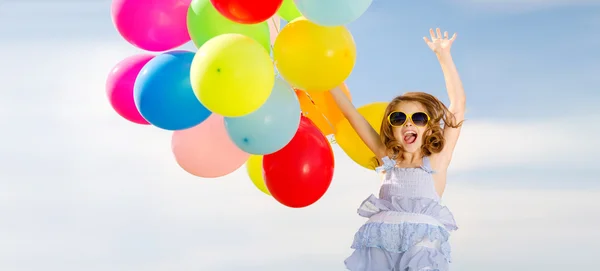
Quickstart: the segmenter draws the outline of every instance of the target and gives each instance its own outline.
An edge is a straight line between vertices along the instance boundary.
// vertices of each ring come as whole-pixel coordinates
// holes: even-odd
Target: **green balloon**
[[[217,11],[209,0],[193,0],[190,5],[187,16],[187,26],[189,34],[196,47],[199,48],[207,41],[219,35],[231,33],[240,34],[252,38],[262,45],[269,53],[271,49],[269,27],[266,22],[255,24],[242,24],[231,21],[222,15]]]
[[[277,13],[280,17],[289,22],[303,15],[298,11],[298,10],[293,0],[284,0]],[[322,1],[326,1],[328,0],[324,0]]]

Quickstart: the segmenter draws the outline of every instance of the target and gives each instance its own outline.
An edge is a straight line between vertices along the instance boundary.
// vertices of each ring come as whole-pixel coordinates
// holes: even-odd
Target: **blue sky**
[[[434,58],[420,40],[426,28],[439,26],[460,34],[453,51],[467,90],[472,117],[486,118],[527,117],[535,118],[561,116],[561,112],[551,105],[561,102],[582,103],[587,106],[591,100],[600,101],[600,92],[592,87],[600,82],[596,75],[600,68],[595,62],[600,56],[597,47],[600,43],[600,38],[586,32],[599,27],[598,9],[587,6],[535,10],[528,12],[518,12],[504,13],[485,9],[486,4],[457,5],[447,1],[424,1],[408,4],[402,1],[376,1],[370,12],[352,25],[351,29],[361,52],[355,73],[350,82],[354,88],[369,89],[358,94],[357,99],[366,102],[374,98],[384,100],[390,96],[408,89],[421,89],[443,96],[443,80]]]
[[[109,69],[124,57],[141,52],[122,40],[112,25],[109,12],[110,1],[3,0],[0,4],[0,109],[3,131],[0,138],[0,223],[0,269],[13,271],[38,270],[137,270],[144,271],[181,270],[285,270],[341,270],[355,230],[365,221],[354,213],[364,198],[378,190],[377,176],[353,164],[336,146],[336,171],[331,188],[320,202],[303,210],[286,209],[254,188],[242,169],[218,180],[203,180],[188,175],[176,166],[170,150],[170,133],[125,122],[112,111],[104,95],[104,83]],[[449,1],[408,1],[376,0],[369,11],[350,27],[358,47],[358,62],[348,82],[357,105],[386,100],[411,89],[431,92],[446,101],[441,70],[422,38],[432,26],[459,33],[453,53],[468,95],[468,119],[452,165],[444,201],[455,214],[461,228],[453,237],[455,271],[586,270],[594,267],[600,237],[599,170],[595,169],[600,146],[597,142],[600,94],[600,46],[600,1],[457,0]]]

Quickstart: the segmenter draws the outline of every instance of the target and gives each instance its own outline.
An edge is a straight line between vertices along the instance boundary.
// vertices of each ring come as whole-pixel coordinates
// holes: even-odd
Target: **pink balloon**
[[[154,56],[149,54],[143,54],[141,55],[135,55],[127,58],[115,65],[109,74],[106,84],[106,93],[113,109],[122,117],[134,123],[141,124],[149,124],[142,116],[135,105],[133,92],[136,79],[139,73],[146,63],[151,60]]]
[[[188,33],[186,20],[188,9],[192,0],[113,0],[111,9],[111,13],[115,26],[123,38],[133,45],[144,50],[156,52],[164,51],[173,49],[186,43],[191,40]]]
[[[280,24],[281,20],[279,16],[278,15],[274,15],[269,19],[267,21],[269,27],[270,35],[270,40],[272,45],[275,44],[275,40],[280,30]]]
[[[179,130],[174,132],[172,138],[172,150],[175,156],[177,163],[187,172],[198,177],[213,178],[224,176],[234,171],[242,166],[248,159],[250,155],[239,149],[231,140],[226,131],[223,117],[214,113],[200,124],[194,127],[184,130]]]

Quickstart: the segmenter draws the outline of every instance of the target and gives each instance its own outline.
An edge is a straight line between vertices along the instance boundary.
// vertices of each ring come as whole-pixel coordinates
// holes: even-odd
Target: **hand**
[[[449,40],[447,30],[442,37],[440,29],[436,27],[436,32],[432,29],[430,29],[431,40],[424,36],[424,40],[432,51],[434,51],[438,57],[445,56],[450,54],[450,49],[456,37],[456,32]]]

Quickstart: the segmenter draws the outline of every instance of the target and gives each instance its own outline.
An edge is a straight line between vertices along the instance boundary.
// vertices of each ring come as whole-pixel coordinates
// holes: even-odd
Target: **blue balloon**
[[[138,76],[134,85],[134,98],[136,106],[141,115],[151,124],[157,127],[167,130],[181,130],[193,127],[201,123],[211,115],[210,111],[202,105],[195,95],[190,82],[190,69],[195,53],[187,51],[172,51],[158,55],[151,60],[143,67]]]
[[[251,154],[264,155],[276,152],[287,145],[291,141],[299,127],[301,116],[301,110],[299,101],[294,91],[287,82],[280,78],[277,78],[271,94],[265,103],[257,110],[247,115],[239,117],[224,117],[227,132],[234,143],[242,150]]]
[[[316,24],[324,26],[338,26],[347,24],[353,22],[366,12],[366,11],[374,0],[293,0],[299,12],[305,17]]]

